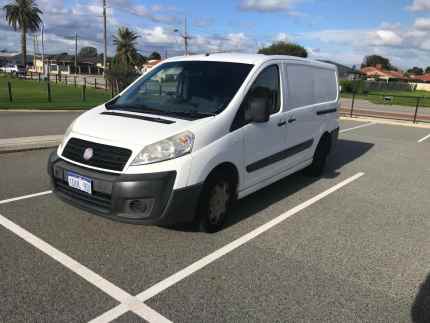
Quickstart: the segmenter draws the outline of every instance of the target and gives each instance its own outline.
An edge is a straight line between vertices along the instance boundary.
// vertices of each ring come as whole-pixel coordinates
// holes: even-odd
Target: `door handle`
[[[288,121],[288,123],[293,123],[297,121],[296,118],[290,118]]]
[[[288,123],[285,121],[281,121],[278,123],[278,127],[281,127],[286,125]]]

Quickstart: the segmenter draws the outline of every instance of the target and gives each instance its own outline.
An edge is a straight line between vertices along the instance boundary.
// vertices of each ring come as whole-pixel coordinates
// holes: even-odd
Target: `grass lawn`
[[[0,109],[80,109],[91,108],[109,100],[112,97],[110,91],[98,90],[87,86],[86,91],[86,100],[82,102],[82,87],[67,86],[63,84],[55,84],[55,82],[51,82],[51,90],[52,102],[48,102],[47,82],[42,82],[18,79],[14,79],[4,75],[0,75]],[[9,80],[12,85],[12,90],[13,102],[9,101],[8,89],[7,84]]]
[[[411,107],[415,107],[417,103],[417,98],[421,98],[420,103],[420,107],[425,107],[430,108],[430,92],[424,91],[416,91],[412,92],[402,91],[383,91],[379,92],[372,92],[367,95],[362,94],[356,95],[355,99],[360,99],[367,100],[375,104],[395,105]],[[352,98],[352,93],[342,93],[340,97],[347,98]],[[390,104],[384,103],[384,97],[392,97],[392,100]]]

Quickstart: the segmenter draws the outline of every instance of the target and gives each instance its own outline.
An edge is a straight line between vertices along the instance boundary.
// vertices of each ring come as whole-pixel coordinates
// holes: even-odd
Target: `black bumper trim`
[[[62,200],[72,205],[89,212],[104,216],[117,221],[138,224],[169,225],[182,222],[191,222],[194,218],[196,209],[202,185],[197,185],[178,190],[173,190],[176,175],[176,171],[150,174],[123,175],[104,173],[77,166],[61,159],[54,152],[50,157],[48,163],[48,172],[51,178],[54,193]],[[88,194],[69,187],[65,176],[66,171],[71,171],[93,179],[93,194]],[[143,202],[148,206],[145,211],[140,213],[132,208],[132,203],[138,200]]]

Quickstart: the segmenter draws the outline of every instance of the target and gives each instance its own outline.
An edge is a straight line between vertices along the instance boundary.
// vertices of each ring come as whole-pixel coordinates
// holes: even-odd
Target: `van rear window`
[[[337,99],[338,88],[336,78],[336,72],[333,70],[304,65],[287,64],[287,104],[289,109],[301,107],[320,103],[324,103],[333,101]]]

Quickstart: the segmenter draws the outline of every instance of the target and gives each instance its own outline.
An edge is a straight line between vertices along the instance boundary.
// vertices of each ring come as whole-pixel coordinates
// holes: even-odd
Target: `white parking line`
[[[418,139],[418,143],[421,143],[428,139],[430,139],[430,134],[424,137],[419,140]]]
[[[30,244],[55,260],[110,296],[122,304],[127,311],[131,311],[149,322],[172,322],[149,307],[142,302],[120,288],[65,254],[34,235],[28,231],[14,223],[0,214],[0,225],[12,232]]]
[[[136,296],[142,303],[157,295],[196,272],[255,238],[279,224],[294,215],[347,185],[362,177],[365,173],[359,173],[325,191],[305,202],[284,213],[267,223],[263,225],[212,253],[197,261],[187,267],[165,279],[154,285]],[[91,323],[95,323],[110,322],[128,311],[126,307],[122,303],[91,321]]]
[[[344,129],[339,132],[340,133],[344,133],[358,129],[368,127],[373,125],[376,123],[371,122],[369,123],[368,123],[361,125],[350,128]]]
[[[43,192],[37,193],[23,196],[12,198],[0,201],[0,205],[3,204],[5,204],[21,200],[37,197],[47,195],[52,193],[52,191],[45,191]]]

